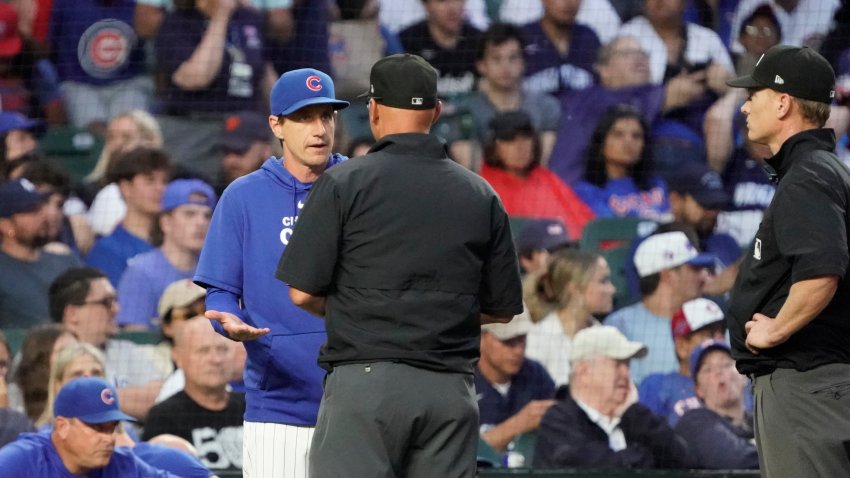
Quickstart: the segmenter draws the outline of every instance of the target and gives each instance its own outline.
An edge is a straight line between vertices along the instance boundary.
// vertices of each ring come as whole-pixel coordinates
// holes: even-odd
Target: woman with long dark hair
[[[669,220],[670,209],[666,182],[652,173],[651,148],[648,127],[643,118],[635,109],[624,105],[619,105],[611,108],[600,121],[592,134],[586,157],[587,161],[584,179],[575,184],[575,189],[584,202],[590,206],[598,217],[638,217],[662,222]]]

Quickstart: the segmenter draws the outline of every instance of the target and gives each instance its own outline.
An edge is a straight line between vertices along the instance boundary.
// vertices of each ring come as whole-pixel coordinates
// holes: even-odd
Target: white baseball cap
[[[699,254],[684,232],[674,231],[652,235],[643,240],[637,248],[634,258],[634,263],[640,277],[645,277],[659,272],[663,270],[680,266],[684,264],[689,264],[699,267],[713,267],[716,261],[715,255],[709,254]]]
[[[709,325],[723,321],[724,314],[720,307],[713,301],[703,298],[697,298],[683,304],[681,308],[674,313],[671,323],[671,329],[673,338],[682,337]]]
[[[574,363],[580,360],[597,356],[606,356],[618,360],[644,357],[648,351],[647,347],[642,343],[628,340],[619,330],[612,326],[598,325],[580,330],[575,336],[570,353],[570,362]]]
[[[482,325],[482,330],[494,335],[499,341],[506,341],[523,335],[527,335],[532,326],[532,322],[526,308],[523,312],[513,317],[511,321],[506,323],[494,323]]]

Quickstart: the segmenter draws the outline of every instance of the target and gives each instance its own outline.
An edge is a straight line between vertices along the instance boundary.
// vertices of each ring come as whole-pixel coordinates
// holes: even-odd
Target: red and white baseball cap
[[[697,298],[687,302],[674,313],[671,323],[671,330],[673,338],[682,337],[709,325],[724,321],[724,313],[716,303],[710,300],[703,298]]]
[[[699,267],[712,267],[717,259],[711,254],[699,253],[684,233],[680,231],[674,231],[652,235],[643,240],[637,248],[634,257],[634,263],[640,277],[645,277],[659,272],[686,264],[690,264]]]

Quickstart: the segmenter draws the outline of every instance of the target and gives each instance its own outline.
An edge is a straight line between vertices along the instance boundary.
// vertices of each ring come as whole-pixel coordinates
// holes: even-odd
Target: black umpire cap
[[[826,103],[831,103],[834,97],[835,73],[828,61],[817,52],[808,47],[798,47],[786,45],[777,45],[772,47],[764,53],[756,64],[751,74],[733,79],[726,82],[728,86],[743,88],[766,88],[789,94],[798,98]]]
[[[370,97],[380,104],[395,108],[418,110],[433,109],[437,103],[437,70],[420,56],[405,53],[388,56],[376,62],[372,67],[370,74],[370,90],[359,97]]]

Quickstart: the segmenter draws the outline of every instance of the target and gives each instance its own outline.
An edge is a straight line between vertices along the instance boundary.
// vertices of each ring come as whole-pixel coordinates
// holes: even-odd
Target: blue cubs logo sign
[[[114,76],[128,63],[130,55],[138,40],[131,26],[120,20],[114,19],[104,19],[93,24],[83,33],[78,44],[77,54],[81,66],[86,73],[97,78],[108,78]]]

